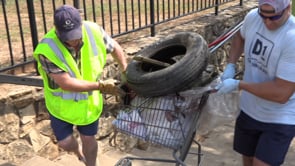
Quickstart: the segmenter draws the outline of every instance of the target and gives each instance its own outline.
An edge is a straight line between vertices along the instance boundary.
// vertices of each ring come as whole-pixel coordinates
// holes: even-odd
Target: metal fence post
[[[154,19],[155,14],[154,11],[155,13],[154,8],[154,0],[150,0],[150,19],[151,29],[150,27],[151,31],[151,36],[155,36],[155,17]]]
[[[34,5],[32,0],[27,0],[27,5],[29,18],[30,24],[31,35],[33,47],[35,49],[38,43],[38,36],[36,24],[35,15]]]
[[[243,6],[243,0],[240,0],[240,6]]]
[[[2,0],[2,5],[6,5],[6,0]]]
[[[78,9],[80,9],[80,4],[79,0],[73,0],[74,7]]]
[[[34,4],[32,0],[27,0],[27,5],[29,18],[31,34],[33,49],[34,50],[38,44],[38,34],[36,25],[35,12],[34,8]],[[39,75],[37,67],[37,62],[34,63],[36,73],[38,74],[36,75]]]
[[[215,0],[215,13],[216,17],[218,14],[219,4],[219,0]]]

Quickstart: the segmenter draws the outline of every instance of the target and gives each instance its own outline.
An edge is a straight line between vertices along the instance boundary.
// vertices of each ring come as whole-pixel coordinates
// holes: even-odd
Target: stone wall
[[[6,94],[0,95],[0,160],[4,160],[19,164],[35,155],[43,156],[52,160],[58,156],[61,151],[56,145],[56,141],[52,133],[49,123],[48,116],[44,103],[43,92],[42,88],[38,88],[25,86],[15,86]],[[131,38],[127,41],[121,42],[126,54],[130,59],[134,55],[141,49],[150,44],[170,34],[187,31],[196,32],[202,35],[208,43],[210,43],[228,29],[241,21],[248,10],[257,6],[256,1],[253,0],[249,1],[245,1],[242,7],[238,5],[238,1],[236,4],[222,11],[216,16],[211,12],[204,15],[200,15],[189,19],[181,18],[186,21],[180,25],[178,22],[160,25],[162,29],[157,31],[156,37],[149,37],[139,34],[137,38]],[[97,138],[100,142],[103,138],[108,140],[112,134],[112,128],[111,123],[114,118],[111,113],[115,108],[114,102],[117,103],[118,99],[112,97],[106,96],[105,108],[104,113],[100,121],[100,128]],[[137,147],[146,148],[146,145],[141,144],[136,140],[128,138],[124,136],[116,138],[117,146],[121,151],[128,151],[137,145]],[[224,62],[227,56],[228,44],[227,44],[211,55],[215,59],[212,63],[222,68]],[[104,72],[104,78],[117,77],[117,67],[110,58]],[[106,143],[103,147],[107,149],[109,145]],[[170,28],[162,28],[166,26]]]

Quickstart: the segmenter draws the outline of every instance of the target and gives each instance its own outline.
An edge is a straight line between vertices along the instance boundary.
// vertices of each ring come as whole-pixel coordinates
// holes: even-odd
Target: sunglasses
[[[285,9],[281,12],[281,14],[273,16],[268,16],[270,17],[266,16],[265,16],[262,14],[261,13],[260,9],[258,9],[258,12],[261,18],[265,20],[266,19],[270,19],[268,20],[274,21],[279,19],[283,16]]]

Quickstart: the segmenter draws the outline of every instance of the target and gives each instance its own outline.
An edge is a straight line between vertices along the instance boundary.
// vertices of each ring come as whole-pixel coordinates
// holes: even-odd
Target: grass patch
[[[295,3],[292,3],[292,14],[295,15]]]

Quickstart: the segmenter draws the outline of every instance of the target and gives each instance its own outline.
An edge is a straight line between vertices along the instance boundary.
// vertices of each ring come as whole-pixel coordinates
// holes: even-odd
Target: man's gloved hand
[[[238,89],[239,84],[240,80],[235,80],[237,79],[228,78],[230,79],[225,79],[222,83],[218,84],[215,88],[217,90],[217,94],[224,94],[229,93],[237,89]]]
[[[236,65],[232,63],[228,63],[226,66],[226,67],[221,77],[222,82],[223,81],[229,78],[234,78],[235,74],[235,67]]]
[[[124,72],[121,72],[121,79],[120,77],[121,81],[121,84],[126,84],[127,82],[127,80],[126,71],[122,71]]]
[[[99,89],[101,93],[105,94],[109,94],[118,96],[122,96],[126,94],[125,93],[119,86],[117,86],[119,82],[117,80],[111,79],[107,79],[109,80],[99,80],[99,86],[98,91]]]

